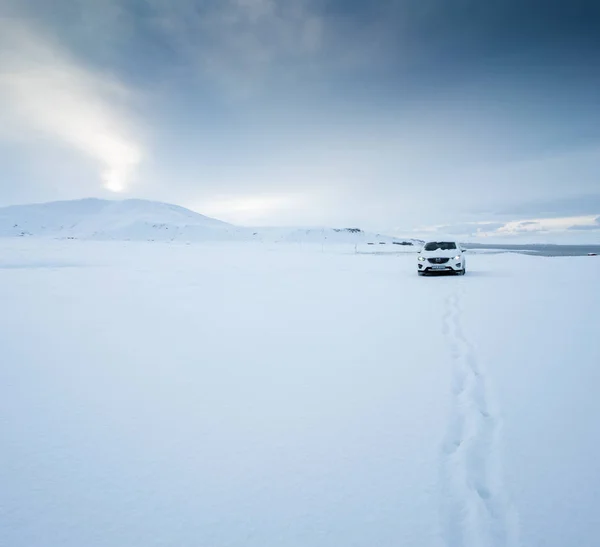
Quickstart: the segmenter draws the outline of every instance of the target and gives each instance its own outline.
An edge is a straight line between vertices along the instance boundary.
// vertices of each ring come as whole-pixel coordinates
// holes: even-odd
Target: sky
[[[398,233],[456,234],[465,237],[511,236],[524,238],[552,234],[558,237],[600,239],[600,3],[596,1],[514,0],[69,0],[0,0],[0,205],[93,197],[117,199],[134,197],[175,203],[230,222],[246,225],[343,226]]]

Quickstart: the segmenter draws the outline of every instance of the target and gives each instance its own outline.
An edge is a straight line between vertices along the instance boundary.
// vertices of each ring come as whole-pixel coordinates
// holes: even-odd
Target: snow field
[[[308,246],[286,245],[46,241],[0,240],[0,406],[4,461],[0,471],[0,544],[14,547],[81,546],[364,546],[467,547],[595,545],[600,482],[595,455],[600,444],[596,390],[600,355],[597,345],[600,263],[590,257],[554,259],[527,256],[472,254],[467,277],[417,278],[414,255],[363,255]]]

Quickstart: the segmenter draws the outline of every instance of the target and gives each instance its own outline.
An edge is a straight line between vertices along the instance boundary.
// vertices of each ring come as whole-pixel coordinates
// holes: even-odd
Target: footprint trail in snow
[[[449,343],[453,372],[452,397],[449,423],[441,454],[441,477],[442,495],[441,516],[442,533],[447,547],[518,547],[518,519],[504,488],[500,460],[500,425],[497,414],[490,401],[485,370],[479,361],[472,345],[464,334],[461,323],[461,301],[459,293],[453,293],[446,300],[443,322],[443,332]]]

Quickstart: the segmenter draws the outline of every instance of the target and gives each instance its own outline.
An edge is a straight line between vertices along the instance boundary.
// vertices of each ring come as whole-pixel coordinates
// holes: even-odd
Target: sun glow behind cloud
[[[134,134],[125,109],[120,107],[128,93],[126,89],[110,79],[79,66],[68,54],[52,41],[14,21],[0,20],[0,93],[2,113],[15,118],[18,126],[34,134],[44,134],[56,139],[94,161],[98,166],[100,179],[105,188],[114,192],[121,192],[128,188],[143,157],[142,146]]]

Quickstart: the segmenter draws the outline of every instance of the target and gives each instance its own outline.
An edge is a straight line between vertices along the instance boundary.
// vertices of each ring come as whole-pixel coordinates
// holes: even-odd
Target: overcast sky
[[[139,197],[176,203],[239,224],[359,226],[380,230],[438,230],[446,233],[568,231],[576,235],[600,232],[600,1],[573,0],[0,0],[0,205],[85,197]]]

